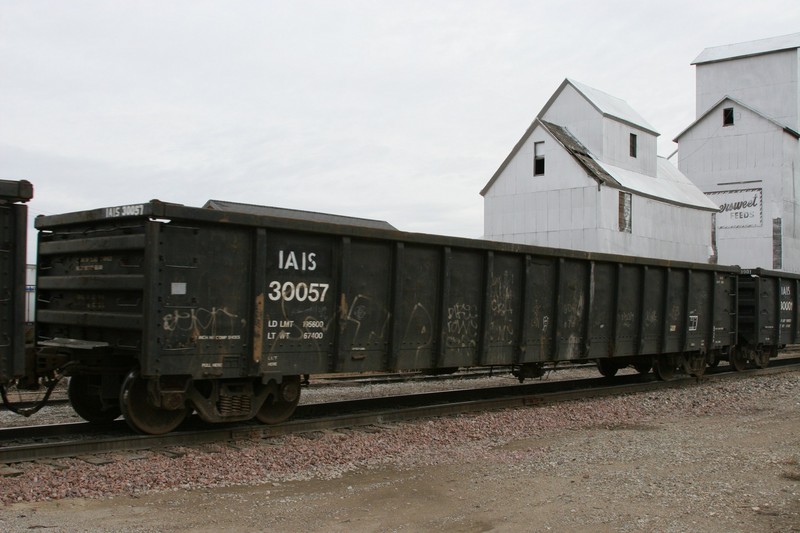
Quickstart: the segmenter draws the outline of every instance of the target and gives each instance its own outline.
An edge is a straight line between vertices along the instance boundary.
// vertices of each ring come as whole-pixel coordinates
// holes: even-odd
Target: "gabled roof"
[[[567,85],[571,85],[601,113],[629,123],[658,135],[627,103],[610,95],[570,80],[566,79],[537,116],[482,190],[480,194],[485,195],[527,141],[537,127],[541,127],[561,145],[586,172],[588,177],[600,183],[622,190],[633,192],[638,195],[673,204],[712,211],[717,211],[718,207],[711,201],[685,176],[671,163],[664,158],[657,157],[657,173],[655,177],[604,163],[592,155],[588,149],[564,127],[542,119],[547,110]]]
[[[537,116],[542,117],[568,84],[579,93],[599,112],[604,116],[611,117],[628,124],[658,136],[659,134],[652,125],[651,125],[625,101],[599,90],[571,79],[567,77],[554,93]]]
[[[570,133],[567,129],[549,122],[544,121],[540,121],[543,126],[573,157],[587,172],[588,176],[595,179],[599,182],[618,187],[621,186],[591,155],[588,149]]]
[[[587,176],[602,184],[667,203],[718,212],[718,206],[705,196],[702,191],[665,158],[657,157],[657,177],[650,176],[605,163],[595,158],[583,144],[579,141],[565,128],[537,118],[517,145],[482,191],[480,195],[485,195],[522,145],[537,127],[541,127],[551,135],[575,160],[586,171]]]
[[[480,196],[484,196],[505,169],[527,140],[535,129],[541,122],[538,118],[535,118],[520,139],[515,145],[507,156],[484,187],[480,192]]]
[[[658,136],[658,132],[624,101],[608,94],[573,80],[566,78],[554,93],[539,113],[484,187],[480,193],[483,197],[489,189],[527,140],[537,125],[542,123],[541,119],[566,86],[570,85],[577,91],[599,112],[605,116],[610,116]],[[554,136],[553,130],[547,130]]]
[[[691,64],[695,65],[699,64],[715,62],[758,55],[787,50],[800,48],[800,33],[796,33],[787,35],[746,42],[707,48],[703,50]]]
[[[672,141],[679,142],[679,138],[692,129],[709,115],[716,111],[726,102],[731,102],[752,112],[798,139],[800,139],[800,134],[788,126],[776,120],[730,96],[725,96],[712,106],[704,113],[676,136]]]
[[[203,208],[264,216],[307,221],[323,222],[332,224],[380,229],[397,230],[389,222],[323,213],[258,205],[217,200],[208,200]]]
[[[605,163],[594,158],[589,152],[567,129],[545,121],[540,122],[544,126],[587,172],[589,176],[602,183],[612,187],[636,193],[638,195],[673,204],[714,211],[718,211],[718,206],[708,199],[702,191],[665,158],[657,157],[657,177],[651,176]]]
[[[598,163],[620,183],[620,188],[645,197],[672,204],[711,211],[718,211],[719,207],[713,202],[673,164],[665,158],[657,156],[657,177],[653,177],[611,165],[602,162]]]

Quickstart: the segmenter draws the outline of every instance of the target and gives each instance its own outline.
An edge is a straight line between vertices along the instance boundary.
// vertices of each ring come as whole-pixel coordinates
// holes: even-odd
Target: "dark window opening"
[[[637,138],[636,134],[630,134],[630,157],[636,158],[637,156]]]
[[[632,198],[631,193],[620,191],[619,194],[619,231],[621,232],[632,233]]]
[[[734,108],[723,108],[723,126],[730,126],[734,125]]]
[[[544,142],[534,142],[534,176],[544,175],[545,171],[544,143]]]

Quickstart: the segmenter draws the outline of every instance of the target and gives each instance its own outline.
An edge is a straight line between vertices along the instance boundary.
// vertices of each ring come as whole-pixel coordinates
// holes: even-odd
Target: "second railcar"
[[[738,318],[738,333],[737,348],[730,362],[738,370],[743,370],[750,362],[762,368],[767,366],[771,357],[777,356],[778,350],[789,344],[800,344],[800,307],[798,307],[798,298],[800,294],[800,275],[763,269],[742,270],[739,277]]]
[[[70,398],[81,417],[99,422],[122,414],[134,429],[152,434],[172,431],[193,408],[207,422],[233,421],[256,417],[266,423],[284,421],[297,406],[301,374],[423,369],[443,372],[460,367],[510,365],[520,379],[541,375],[545,365],[563,362],[596,362],[607,376],[626,364],[647,372],[651,365],[662,379],[680,370],[700,374],[708,362],[725,357],[736,341],[736,268],[611,256],[210,210],[153,201],[145,203],[39,218],[37,335],[41,346],[37,363],[40,372],[60,366],[71,377]]]

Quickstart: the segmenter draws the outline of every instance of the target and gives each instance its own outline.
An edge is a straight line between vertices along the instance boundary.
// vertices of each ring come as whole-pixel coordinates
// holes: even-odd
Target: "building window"
[[[637,135],[635,134],[630,134],[630,157],[636,158],[637,156]]]
[[[631,193],[620,191],[619,194],[619,231],[621,232],[632,233],[632,197]]]
[[[734,125],[734,108],[723,108],[723,126],[730,126]]]
[[[545,171],[544,142],[534,142],[534,176],[544,175]]]

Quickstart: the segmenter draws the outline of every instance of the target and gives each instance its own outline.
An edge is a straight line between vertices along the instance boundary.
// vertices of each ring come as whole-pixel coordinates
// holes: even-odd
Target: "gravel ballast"
[[[555,531],[592,529],[602,531],[800,531],[800,372],[788,372],[776,375],[735,379],[678,389],[390,425],[188,448],[106,456],[107,465],[75,458],[11,466],[17,473],[0,477],[0,530],[14,531],[45,527],[50,531],[217,531],[224,527],[232,530],[315,531]]]

